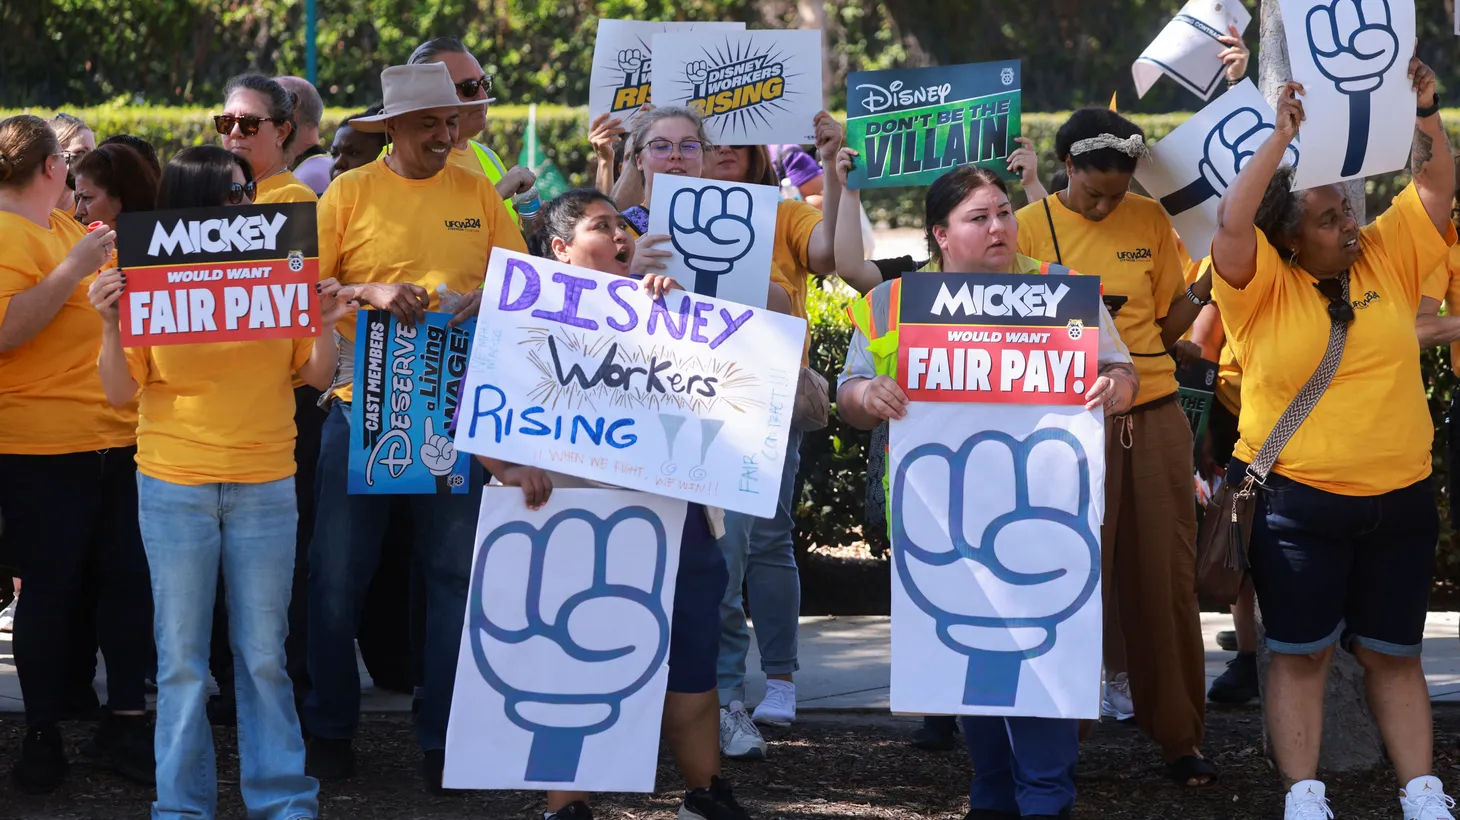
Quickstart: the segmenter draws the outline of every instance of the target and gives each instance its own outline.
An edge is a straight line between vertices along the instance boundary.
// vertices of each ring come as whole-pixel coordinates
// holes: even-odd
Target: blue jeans
[[[216,814],[217,788],[212,732],[205,712],[211,621],[220,566],[225,580],[230,639],[235,659],[241,792],[251,819],[293,820],[318,816],[317,782],[304,774],[304,748],[285,660],[297,517],[293,479],[254,484],[179,485],[138,474],[139,522],[150,568],[155,611],[154,630],[158,654],[158,692],[155,740],[157,792],[152,818],[211,818]]]
[[[350,431],[349,406],[336,401],[324,425],[316,477],[316,523],[309,554],[309,672],[313,686],[304,707],[304,722],[312,736],[333,739],[351,739],[359,723],[360,685],[355,643],[364,602],[378,564],[392,506],[389,497],[347,494]],[[409,495],[414,527],[414,561],[425,578],[427,600],[422,703],[417,719],[417,737],[423,751],[444,749],[468,588],[484,471],[473,461],[468,495]],[[410,595],[410,578],[400,578],[400,595]]]
[[[720,605],[721,631],[717,677],[721,706],[745,699],[746,660],[749,646],[749,632],[744,610],[742,588],[747,583],[763,673],[768,675],[789,674],[797,670],[797,637],[800,602],[799,576],[794,553],[794,497],[800,460],[801,431],[790,430],[775,517],[763,519],[741,513],[726,511],[724,536],[718,542],[725,558],[730,578]]]
[[[968,751],[975,773],[970,788],[970,809],[997,812],[1026,817],[1059,814],[1073,806],[1075,795],[1074,774],[1078,757],[1078,721],[1027,717],[962,717],[961,721]]]

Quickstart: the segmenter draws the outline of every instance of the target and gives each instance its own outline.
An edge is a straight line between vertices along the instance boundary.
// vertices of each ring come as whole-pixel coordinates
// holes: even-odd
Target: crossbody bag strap
[[[1056,256],[1056,263],[1063,265],[1062,257],[1054,224],[1052,219],[1052,215],[1047,196],[1042,202],[1046,216],[1048,225],[1053,243]]]
[[[1322,397],[1335,375],[1345,348],[1348,323],[1331,320],[1328,344],[1316,371],[1303,386],[1278,420],[1248,469],[1248,474],[1259,483],[1265,482],[1281,452]],[[1350,293],[1349,273],[1340,275],[1342,297],[1347,303]]]

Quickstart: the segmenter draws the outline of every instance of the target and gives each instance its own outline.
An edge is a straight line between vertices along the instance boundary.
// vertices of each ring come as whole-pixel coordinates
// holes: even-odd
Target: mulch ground
[[[962,751],[929,754],[912,749],[906,741],[918,722],[884,715],[805,716],[793,729],[767,731],[771,759],[758,763],[726,763],[726,774],[736,786],[737,796],[757,820],[821,820],[828,817],[861,820],[956,820],[965,814],[969,765]],[[1158,752],[1133,727],[1108,724],[1099,728],[1083,749],[1075,818],[1129,820],[1241,820],[1282,817],[1280,781],[1263,754],[1259,711],[1254,708],[1210,712],[1207,751],[1222,771],[1219,784],[1206,790],[1185,790],[1163,778]],[[326,785],[322,793],[322,815],[327,818],[410,820],[540,819],[541,795],[522,792],[474,792],[432,797],[421,788],[414,734],[406,718],[367,717],[356,743],[360,770],[350,782]],[[148,817],[151,793],[85,761],[73,752],[92,731],[87,724],[70,724],[64,730],[74,760],[69,781],[46,799],[24,796],[0,778],[0,818],[52,818],[56,820],[107,820]],[[1328,778],[1329,795],[1340,818],[1399,817],[1392,771]],[[602,796],[595,805],[595,816],[609,820],[672,819],[678,802],[679,777],[668,759],[661,761],[658,794]],[[1436,770],[1455,790],[1460,762],[1460,707],[1436,706]],[[215,731],[221,769],[220,818],[245,818],[237,787],[238,768],[232,729]],[[6,768],[20,746],[23,727],[17,715],[0,718],[0,765]]]

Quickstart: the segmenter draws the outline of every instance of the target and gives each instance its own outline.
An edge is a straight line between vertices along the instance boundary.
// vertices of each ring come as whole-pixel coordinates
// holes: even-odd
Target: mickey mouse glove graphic
[[[1100,543],[1089,522],[1090,468],[1081,442],[1067,430],[1043,429],[1022,440],[998,431],[981,432],[955,450],[933,442],[913,448],[897,467],[892,491],[894,560],[899,581],[914,604],[934,620],[940,642],[967,658],[963,703],[968,706],[1014,707],[1023,663],[1053,650],[1057,640],[1056,627],[1084,607],[1098,587]],[[948,491],[946,531],[912,500],[929,494],[911,492],[918,485],[942,486],[945,478]],[[1070,496],[1070,482],[1058,482],[1059,488],[1032,477],[1071,473],[1077,477],[1077,490]],[[980,500],[975,510],[964,502],[970,492]],[[990,510],[1000,511],[985,520],[975,520]],[[942,498],[925,502],[936,508]]]
[[[444,476],[450,474],[456,466],[457,453],[451,436],[437,434],[434,428],[434,419],[428,416],[425,420],[423,442],[419,452],[420,459],[433,476]]]
[[[730,271],[734,265],[750,251],[755,239],[755,232],[751,219],[753,204],[750,192],[742,188],[705,187],[698,189],[685,188],[675,192],[671,200],[669,234],[674,248],[684,257],[685,263],[696,275],[693,291],[705,296],[716,297],[719,278]]]
[[[662,520],[647,507],[626,507],[605,519],[585,510],[571,509],[554,514],[540,529],[523,520],[503,524],[484,538],[475,561],[468,611],[472,655],[483,679],[504,698],[507,718],[533,735],[524,779],[536,782],[572,782],[576,777],[584,740],[617,724],[622,703],[649,683],[665,663],[669,644],[669,618],[663,603],[668,541]],[[653,571],[636,578],[622,564],[624,548],[655,550]],[[625,643],[621,635],[657,635],[644,644]],[[489,577],[494,591],[489,601],[482,592]]]
[[[1349,128],[1348,143],[1341,172],[1345,178],[1361,174],[1367,150],[1371,112],[1371,94],[1382,85],[1384,74],[1394,65],[1399,53],[1399,39],[1391,23],[1389,0],[1331,0],[1310,10],[1306,19],[1307,38],[1316,67],[1349,99]]]
[[[1204,156],[1198,164],[1200,177],[1184,187],[1161,198],[1160,203],[1169,215],[1173,217],[1222,195],[1254,154],[1275,130],[1274,124],[1265,121],[1256,108],[1242,107],[1230,112],[1208,133],[1204,146]],[[1285,155],[1285,162],[1296,166],[1300,152],[1290,144]]]

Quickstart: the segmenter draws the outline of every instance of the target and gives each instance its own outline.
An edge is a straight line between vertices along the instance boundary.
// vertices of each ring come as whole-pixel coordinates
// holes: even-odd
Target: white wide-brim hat
[[[354,130],[372,133],[385,132],[385,120],[417,111],[442,108],[457,108],[463,112],[487,105],[488,100],[460,101],[445,63],[437,63],[391,66],[383,70],[381,77],[383,96],[383,112],[374,116],[352,118],[348,123]]]

